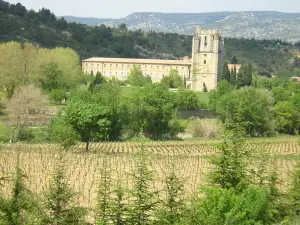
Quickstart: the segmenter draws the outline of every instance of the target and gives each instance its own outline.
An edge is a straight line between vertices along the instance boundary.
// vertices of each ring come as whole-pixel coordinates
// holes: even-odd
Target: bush
[[[190,122],[187,128],[187,131],[191,133],[193,137],[197,137],[214,138],[219,137],[223,132],[223,128],[221,124],[218,120],[214,119],[198,119]]]
[[[9,135],[9,131],[6,126],[2,123],[0,121],[0,143],[5,143],[9,141],[10,139]]]
[[[51,100],[55,102],[56,104],[60,104],[62,100],[64,100],[66,97],[66,90],[62,89],[56,89],[52,90],[50,94]]]

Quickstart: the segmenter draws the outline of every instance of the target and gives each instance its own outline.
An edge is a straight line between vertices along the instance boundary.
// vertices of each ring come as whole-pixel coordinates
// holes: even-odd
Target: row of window
[[[115,72],[116,73],[110,72],[104,72],[104,74],[102,75],[107,76],[111,75],[109,76],[115,76],[113,75],[117,76],[120,75],[121,77],[125,76],[125,77],[129,75],[129,72],[119,72],[121,73]],[[144,73],[144,76],[150,75],[149,76],[153,77],[153,75],[155,74],[151,73],[150,74]],[[157,73],[156,76],[156,78],[159,78],[160,76],[161,75]],[[94,75],[94,73],[92,70],[90,74],[93,75]],[[165,74],[162,74],[161,77],[165,77]],[[184,76],[185,76],[185,74],[181,74]]]
[[[152,65],[144,65],[140,68],[145,69],[149,68],[152,69],[156,67]],[[173,69],[180,69],[180,67],[178,66],[167,66],[168,67],[166,68]],[[161,69],[159,68],[165,69],[166,67],[166,66],[156,66],[157,69]],[[114,64],[115,66],[115,68],[119,68],[119,64]],[[120,68],[124,69],[122,68],[124,68],[124,64],[120,64]],[[109,68],[112,68],[113,66],[113,64],[109,64]],[[103,64],[103,67],[106,68],[106,64]],[[92,68],[94,65],[93,63],[89,65],[91,65]],[[88,65],[90,64],[86,63],[86,67],[88,67]],[[97,64],[97,68],[99,68],[99,66],[101,65]],[[130,65],[127,65],[127,68],[130,68]],[[185,67],[181,67],[181,68],[183,71]]]

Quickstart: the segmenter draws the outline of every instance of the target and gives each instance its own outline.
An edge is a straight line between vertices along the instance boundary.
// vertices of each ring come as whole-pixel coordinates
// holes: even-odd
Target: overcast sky
[[[8,0],[8,2],[13,3],[21,2],[27,9],[33,9],[37,11],[43,7],[51,10],[55,15],[59,16],[68,15],[84,17],[109,18],[119,18],[124,17],[134,12],[165,12],[169,13],[174,12],[182,12],[191,13],[208,12],[231,11],[270,11],[293,12],[300,12],[300,0],[205,0],[129,0]]]

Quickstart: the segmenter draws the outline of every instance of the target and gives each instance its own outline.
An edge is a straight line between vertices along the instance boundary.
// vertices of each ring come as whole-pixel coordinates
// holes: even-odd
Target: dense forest
[[[129,31],[124,23],[117,28],[111,28],[104,25],[89,27],[85,25],[76,23],[69,23],[63,18],[58,18],[49,10],[44,8],[36,12],[33,10],[29,10],[19,3],[13,4],[0,0],[0,42],[16,41],[23,42],[30,42],[42,47],[50,48],[59,47],[69,47],[75,50],[79,54],[82,59],[95,56],[104,57],[154,58],[171,59],[180,58],[186,55],[191,57],[192,37],[173,33],[160,33],[152,31],[144,32],[140,30],[134,31]],[[264,40],[227,38],[225,41],[225,59],[230,61],[235,55],[240,63],[252,62],[256,67],[258,71],[261,75],[269,76],[272,74],[280,74],[288,76],[299,74],[294,69],[299,63],[295,58],[300,47],[299,43],[294,44],[279,40]]]

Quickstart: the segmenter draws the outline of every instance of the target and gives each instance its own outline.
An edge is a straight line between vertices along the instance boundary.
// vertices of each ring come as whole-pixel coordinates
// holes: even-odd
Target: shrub
[[[198,119],[190,122],[187,128],[187,131],[192,134],[193,137],[199,137],[212,138],[219,137],[223,132],[223,128],[221,124],[218,120],[214,119]]]

